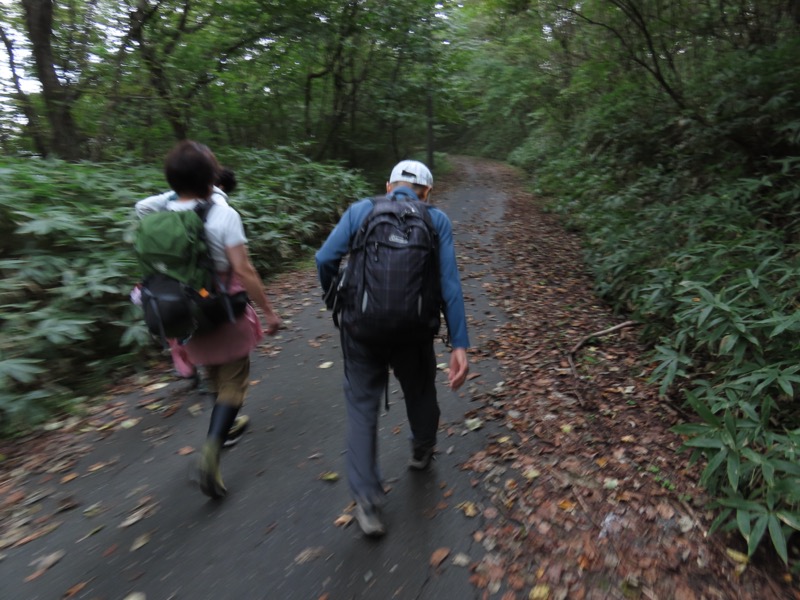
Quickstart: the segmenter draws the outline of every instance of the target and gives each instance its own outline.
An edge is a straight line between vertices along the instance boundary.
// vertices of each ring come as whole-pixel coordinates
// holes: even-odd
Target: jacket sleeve
[[[161,194],[149,197],[139,201],[135,205],[136,216],[140,219],[149,214],[165,210],[169,201],[178,198],[174,191],[169,191]]]
[[[435,209],[431,211],[431,216],[439,238],[439,253],[440,281],[443,301],[445,306],[445,317],[451,344],[453,348],[468,348],[469,344],[463,295],[457,263],[452,230],[452,225],[446,214],[439,210]]]
[[[353,204],[347,209],[322,246],[317,252],[315,256],[319,279],[322,289],[326,292],[337,275],[342,258],[349,252],[350,244],[352,238],[371,209],[373,203],[368,199],[364,199]]]

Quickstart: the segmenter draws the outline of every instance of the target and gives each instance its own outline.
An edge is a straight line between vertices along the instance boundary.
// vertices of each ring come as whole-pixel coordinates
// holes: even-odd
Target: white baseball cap
[[[418,161],[408,160],[404,160],[397,164],[393,169],[390,176],[389,183],[404,182],[429,187],[433,187],[433,177],[429,169],[422,163]]]

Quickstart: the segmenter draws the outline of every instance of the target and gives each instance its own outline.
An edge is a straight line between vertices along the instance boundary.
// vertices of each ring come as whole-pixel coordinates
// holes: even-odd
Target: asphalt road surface
[[[296,600],[442,600],[478,599],[483,594],[469,583],[469,565],[481,559],[488,549],[472,537],[481,526],[482,493],[475,474],[461,469],[462,464],[485,445],[491,426],[472,430],[464,419],[472,401],[502,382],[496,363],[484,355],[473,355],[472,377],[457,394],[447,389],[444,371],[438,377],[442,420],[438,450],[432,469],[424,474],[408,471],[409,435],[401,393],[395,379],[390,384],[391,411],[381,417],[379,445],[381,465],[390,491],[385,513],[388,535],[377,541],[364,538],[354,520],[348,524],[350,499],[344,472],[345,409],[341,383],[342,367],[338,334],[321,302],[314,272],[290,274],[290,286],[276,284],[275,302],[287,326],[253,353],[252,382],[245,409],[252,425],[239,444],[225,451],[221,465],[229,496],[219,503],[205,498],[192,480],[193,466],[206,431],[211,401],[173,376],[143,375],[140,388],[111,399],[124,419],[109,430],[84,432],[81,439],[86,451],[68,472],[79,475],[71,479],[55,465],[29,482],[27,499],[17,514],[41,523],[40,537],[0,551],[0,600],[58,600],[64,598],[103,600]],[[460,158],[442,186],[434,187],[433,199],[453,220],[473,348],[482,347],[503,319],[501,308],[484,291],[501,259],[493,252],[492,237],[501,226],[505,194],[481,183],[479,163]],[[439,343],[440,363],[448,363],[447,350]]]

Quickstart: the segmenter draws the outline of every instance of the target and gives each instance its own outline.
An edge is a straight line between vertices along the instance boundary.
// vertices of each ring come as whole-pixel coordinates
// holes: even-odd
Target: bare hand
[[[263,328],[264,334],[271,336],[275,335],[282,326],[282,322],[280,318],[274,313],[269,314],[265,315],[264,320],[267,326]]]
[[[456,348],[451,352],[449,373],[448,377],[449,381],[449,385],[452,390],[457,390],[462,386],[466,379],[469,369],[466,351],[464,348]]]

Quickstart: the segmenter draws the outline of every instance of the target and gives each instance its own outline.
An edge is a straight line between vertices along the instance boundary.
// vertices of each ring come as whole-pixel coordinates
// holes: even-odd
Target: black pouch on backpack
[[[250,300],[244,291],[231,295],[222,293],[203,296],[193,289],[166,275],[156,274],[148,277],[142,282],[142,305],[146,325],[152,334],[163,339],[172,338],[183,340],[191,336],[212,331],[225,322],[233,322],[243,314]]]
[[[142,283],[142,306],[144,313],[145,324],[151,333],[163,339],[168,338],[184,339],[192,334],[196,327],[196,319],[191,302],[185,291],[185,285],[173,278],[160,274],[155,274],[146,278]]]
[[[192,300],[198,308],[198,320],[196,333],[205,333],[210,331],[225,322],[232,322],[244,313],[249,301],[247,293],[243,291],[233,294],[227,294],[221,293],[204,297],[191,289]]]

